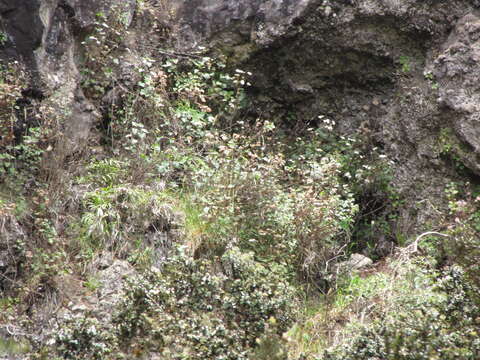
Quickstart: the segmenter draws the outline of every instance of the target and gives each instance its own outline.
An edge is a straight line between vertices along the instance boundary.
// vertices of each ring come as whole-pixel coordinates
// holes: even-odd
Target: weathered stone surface
[[[24,1],[10,0],[2,0],[0,3],[0,14],[4,28],[13,46],[7,51],[11,55],[17,54],[26,58],[30,61],[34,50],[38,48],[41,44],[45,27],[39,16],[41,1],[39,0]]]
[[[363,255],[355,253],[350,256],[349,260],[337,263],[334,268],[334,272],[339,273],[349,272],[351,271],[360,270],[369,266],[373,264],[373,261],[369,258]]]
[[[292,24],[302,15],[309,5],[318,1],[312,0],[272,0],[262,1],[240,0],[197,0],[193,1],[173,0],[180,18],[181,27],[181,35],[190,41],[190,46],[206,38],[210,38],[215,35],[220,35],[223,39],[233,43],[240,41],[242,37],[260,45],[269,45],[279,37],[285,35]],[[224,36],[228,31],[229,37]]]
[[[360,133],[370,138],[372,143],[383,149],[393,164],[395,185],[407,200],[396,228],[403,233],[414,231],[416,226],[432,220],[436,215],[434,203],[440,198],[445,185],[455,173],[439,146],[443,130],[452,127],[454,150],[465,166],[478,175],[480,171],[477,85],[479,68],[477,58],[478,1],[456,0],[446,2],[410,0],[402,1],[366,0],[348,1],[262,1],[199,1],[194,2],[176,1],[183,35],[189,45],[208,44],[228,56],[234,65],[249,70],[254,74],[252,91],[254,106],[250,109],[252,117],[279,118],[291,119],[293,113],[297,119],[315,124],[319,114],[335,120],[337,132],[347,135]]]
[[[92,31],[99,14],[106,16],[113,12],[121,16],[126,26],[131,24],[136,6],[136,0],[123,1],[119,3],[113,0],[32,0],[21,2],[10,0],[1,0],[0,5],[0,19],[9,41],[0,51],[0,58],[22,60],[30,70],[32,77],[32,88],[41,90],[45,97],[45,102],[57,110],[57,113],[62,114],[63,136],[59,142],[54,155],[56,166],[60,166],[65,157],[83,148],[90,135],[90,130],[99,119],[99,114],[88,99],[84,95],[80,86],[80,77],[79,68],[82,56],[81,42],[87,32]]]
[[[116,260],[111,266],[106,269],[99,272],[98,277],[100,286],[97,292],[98,300],[98,306],[96,306],[96,310],[104,320],[108,320],[112,315],[112,311],[122,298],[124,294],[124,287],[126,278],[135,274],[135,270],[133,268],[128,262],[120,260]]]
[[[448,39],[442,47],[440,55],[435,59],[433,67],[435,76],[439,85],[438,104],[452,113],[451,125],[462,145],[456,148],[456,152],[468,166],[471,170],[480,176],[480,95],[478,91],[480,82],[480,16],[470,13],[458,20]],[[455,141],[453,138],[448,140]]]
[[[96,289],[90,289],[85,286],[83,282],[68,275],[59,276],[57,287],[64,305],[57,308],[56,318],[49,320],[51,324],[51,328],[42,329],[41,338],[52,338],[56,336],[55,329],[62,326],[63,322],[73,318],[82,318],[86,316],[94,316],[104,324],[108,324],[112,317],[117,304],[119,303],[125,294],[124,291],[125,282],[127,278],[136,274],[135,270],[128,262],[117,259],[108,267],[93,275],[95,283]]]

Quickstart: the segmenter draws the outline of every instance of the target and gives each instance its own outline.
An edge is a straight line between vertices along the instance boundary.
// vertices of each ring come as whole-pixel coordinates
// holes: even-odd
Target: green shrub
[[[251,254],[243,254],[236,248],[231,248],[218,261],[212,260],[194,260],[181,253],[173,257],[166,263],[161,271],[154,271],[143,277],[132,279],[126,298],[116,319],[120,337],[125,344],[137,344],[146,351],[156,351],[166,359],[247,359],[258,340],[265,332],[267,320],[274,317],[277,324],[276,333],[280,334],[286,330],[293,320],[295,305],[295,292],[276,273],[255,262]]]
[[[203,157],[192,155],[182,164],[185,175],[183,187],[192,190],[190,198],[202,211],[203,218],[213,231],[205,242],[197,245],[197,249],[200,253],[221,251],[232,238],[238,239],[240,248],[251,251],[264,261],[271,261],[283,264],[293,274],[297,273],[308,278],[319,276],[327,261],[338,253],[339,249],[348,243],[351,226],[357,208],[347,186],[342,186],[340,182],[340,165],[333,156],[317,156],[310,159],[296,158],[291,155],[294,151],[300,152],[303,143],[293,143],[289,146],[275,139],[278,134],[272,132],[272,123],[266,121],[255,124],[255,135],[240,131],[233,134],[221,131],[218,137],[207,137],[204,143],[209,152]]]
[[[446,234],[449,236],[441,242],[437,242],[433,250],[438,262],[440,263],[447,262],[461,265],[465,270],[471,281],[475,284],[480,287],[480,265],[478,260],[480,257],[480,189],[467,182],[452,182],[445,188],[445,194],[448,201],[448,213],[445,217]]]
[[[107,358],[109,354],[116,350],[117,346],[111,329],[92,316],[74,316],[64,324],[57,334],[55,344],[57,353],[61,358],[68,359],[85,359],[102,360]]]
[[[419,296],[403,298],[396,311],[387,313],[385,318],[379,319],[369,326],[365,327],[347,344],[327,352],[318,358],[324,360],[372,360],[376,359],[395,360],[429,360],[433,359],[452,360],[470,360],[477,359],[480,355],[479,331],[480,331],[478,300],[479,289],[472,285],[461,268],[453,267],[448,270],[438,279],[433,278],[430,287],[435,291],[429,295],[427,291]]]
[[[82,215],[79,231],[77,235],[79,250],[92,255],[105,249],[113,252],[120,256],[124,256],[132,250],[135,240],[145,237],[148,232],[157,232],[169,230],[175,222],[174,218],[175,200],[167,194],[146,189],[142,187],[124,186],[109,186],[96,189],[85,194],[83,203],[85,210]]]

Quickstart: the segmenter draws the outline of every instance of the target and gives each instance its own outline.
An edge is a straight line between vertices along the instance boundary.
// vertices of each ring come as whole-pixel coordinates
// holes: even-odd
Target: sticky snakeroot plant
[[[287,136],[274,119],[243,119],[240,109],[247,100],[244,87],[248,85],[249,74],[237,69],[230,76],[222,63],[206,57],[192,60],[168,60],[162,64],[151,62],[141,65],[141,80],[124,98],[124,108],[111,114],[111,151],[115,158],[92,161],[78,182],[85,189],[81,204],[81,216],[75,232],[77,252],[91,255],[107,249],[137,265],[138,259],[148,257],[148,249],[141,253],[129,251],[143,241],[154,218],[168,220],[174,210],[183,213],[181,251],[161,266],[161,271],[148,271],[148,267],[136,268],[144,274],[132,280],[127,296],[116,317],[113,338],[97,339],[105,329],[90,333],[87,321],[65,332],[65,337],[58,340],[64,356],[87,357],[104,345],[109,349],[118,348],[115,344],[127,344],[120,352],[157,352],[167,359],[185,354],[190,359],[247,359],[257,346],[257,354],[266,353],[266,348],[282,342],[278,337],[292,323],[293,313],[290,306],[298,298],[291,285],[315,284],[327,275],[329,261],[343,255],[351,240],[352,225],[358,210],[351,184],[346,179],[349,152],[356,144],[336,141],[329,128],[305,131],[300,137]],[[358,181],[371,173],[367,168]],[[265,330],[276,335],[266,338]],[[76,346],[81,343],[85,351]],[[174,92],[165,91],[169,86]]]
[[[280,336],[292,322],[295,312],[295,291],[282,278],[254,260],[253,254],[243,252],[232,246],[219,259],[193,259],[180,247],[160,269],[153,268],[142,275],[129,278],[124,297],[115,310],[112,324],[101,323],[92,316],[72,317],[56,336],[56,353],[65,359],[71,358],[84,359],[115,359],[121,357],[140,356],[155,353],[166,359],[216,359],[249,360],[255,346],[266,332],[269,319],[275,319],[276,328],[268,333],[271,338]]]

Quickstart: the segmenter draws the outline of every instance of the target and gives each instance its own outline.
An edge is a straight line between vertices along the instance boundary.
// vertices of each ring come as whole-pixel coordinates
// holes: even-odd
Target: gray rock
[[[302,15],[309,5],[315,2],[314,0],[269,0],[263,1],[241,0],[197,0],[193,1],[173,0],[176,6],[179,22],[181,26],[180,36],[184,39],[181,45],[189,47],[199,44],[205,39],[210,39],[215,35],[221,35],[222,41],[226,40],[231,44],[242,42],[242,38],[263,46],[271,44],[280,37],[286,34],[296,19]]]
[[[480,175],[480,95],[478,91],[480,76],[480,17],[471,13],[459,19],[447,40],[442,46],[441,52],[434,61],[434,73],[439,86],[439,105],[452,113],[452,121],[451,125],[457,138],[449,139],[453,143],[457,142],[459,146],[454,149],[456,153],[469,168],[478,175]]]
[[[99,287],[94,291],[82,286],[80,281],[72,281],[68,284],[68,279],[62,278],[63,283],[59,283],[59,287],[63,288],[63,296],[69,300],[68,306],[60,309],[57,314],[57,326],[61,326],[63,322],[74,317],[81,317],[90,314],[94,315],[98,320],[107,324],[111,319],[116,306],[121,300],[124,295],[124,290],[125,282],[127,278],[136,274],[135,270],[128,262],[121,260],[116,260],[107,268],[100,271],[96,274],[92,274]],[[49,329],[45,329],[45,337],[55,335],[49,334]]]
[[[130,276],[136,273],[132,266],[128,262],[120,260],[116,260],[110,267],[99,272],[98,277],[100,285],[98,292],[97,290],[98,302],[98,306],[96,310],[104,320],[110,319],[112,315],[112,311],[122,298],[124,291],[125,279]]]
[[[369,258],[363,255],[356,253],[351,255],[349,260],[337,263],[334,267],[334,272],[339,273],[349,272],[363,269],[373,264],[373,261]]]
[[[58,121],[63,124],[63,136],[50,156],[53,167],[58,167],[65,158],[85,146],[89,138],[91,129],[98,121],[100,116],[92,104],[84,95],[80,85],[79,67],[82,61],[81,43],[85,32],[91,31],[97,19],[97,14],[102,13],[107,16],[114,11],[120,12],[123,20],[128,27],[131,23],[136,6],[136,0],[122,1],[120,5],[114,0],[34,0],[28,1],[0,0],[0,10],[3,26],[11,42],[0,51],[0,59],[14,59],[23,61],[30,71],[32,78],[31,87],[39,90],[46,98],[43,103],[62,116]]]

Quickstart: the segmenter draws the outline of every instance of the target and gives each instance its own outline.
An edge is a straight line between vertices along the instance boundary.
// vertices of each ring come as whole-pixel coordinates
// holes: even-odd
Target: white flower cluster
[[[325,117],[324,115],[320,115],[318,116],[319,120],[321,120],[323,124],[323,128],[330,132],[333,131],[335,125],[336,125],[335,121]]]

